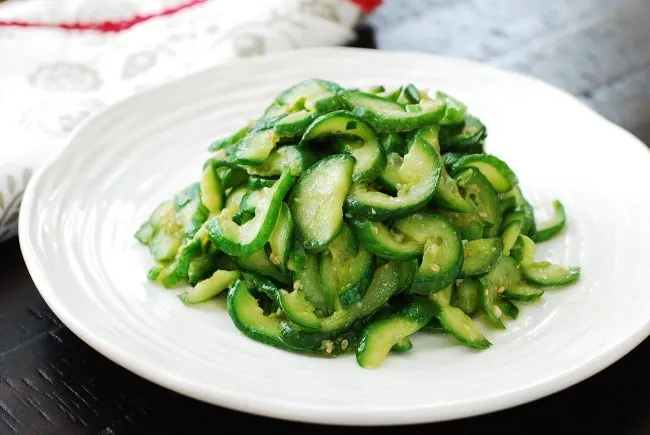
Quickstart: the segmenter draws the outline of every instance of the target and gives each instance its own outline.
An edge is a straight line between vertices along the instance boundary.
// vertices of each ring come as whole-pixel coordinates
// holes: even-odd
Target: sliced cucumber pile
[[[246,337],[289,351],[329,357],[355,352],[357,363],[364,368],[378,368],[390,355],[413,353],[414,343],[410,338],[415,332],[445,334],[460,345],[479,350],[492,346],[484,331],[502,329],[520,313],[517,304],[538,301],[546,289],[569,285],[580,278],[580,267],[566,267],[535,259],[536,245],[561,234],[568,224],[564,205],[555,200],[553,220],[536,224],[532,205],[525,199],[513,168],[498,157],[484,152],[488,129],[462,102],[443,92],[430,92],[410,84],[391,90],[376,85],[365,92],[316,78],[298,83],[281,93],[256,119],[211,144],[198,180],[155,208],[134,235],[138,241],[147,246],[155,263],[147,277],[160,286],[182,290],[177,296],[185,305],[199,304],[216,297],[225,297],[232,322]]]

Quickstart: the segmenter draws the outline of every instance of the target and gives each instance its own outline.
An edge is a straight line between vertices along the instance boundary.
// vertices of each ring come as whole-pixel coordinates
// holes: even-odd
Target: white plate
[[[257,414],[310,422],[363,425],[429,422],[484,413],[520,404],[563,389],[601,370],[631,350],[649,334],[650,288],[647,260],[650,214],[650,155],[643,144],[564,93],[537,81],[467,61],[420,54],[333,48],[293,52],[227,64],[144,93],[116,105],[87,123],[59,156],[33,179],[24,197],[20,218],[20,240],[25,260],[36,285],[49,306],[71,330],[104,355],[141,376],[173,390],[215,404]],[[549,216],[551,200],[560,197],[569,213],[569,230],[560,238],[541,246],[537,257],[584,268],[580,283],[562,291],[548,291],[541,303],[523,307],[519,320],[509,322],[505,333],[485,328],[494,345],[488,351],[472,352],[443,336],[415,336],[413,351],[403,356],[391,356],[378,371],[359,369],[353,356],[330,360],[291,354],[247,339],[235,329],[223,307],[216,303],[190,309],[175,299],[175,294],[148,283],[145,275],[152,261],[131,235],[156,204],[199,176],[209,141],[234,130],[259,112],[280,90],[304,78],[321,77],[348,86],[413,84],[447,91],[466,103],[489,126],[488,151],[504,158],[518,174],[525,192],[536,206],[539,220]]]

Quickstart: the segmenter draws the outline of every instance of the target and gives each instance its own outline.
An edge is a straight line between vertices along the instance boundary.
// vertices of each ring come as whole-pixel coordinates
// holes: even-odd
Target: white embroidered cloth
[[[140,90],[232,58],[254,56],[269,52],[302,47],[345,44],[354,37],[353,29],[362,15],[361,9],[349,0],[213,0],[209,1],[167,0],[10,0],[0,6],[0,40],[0,242],[16,234],[18,212],[22,193],[33,172],[63,146],[67,137],[82,121],[103,107]],[[9,21],[24,21],[32,23],[80,23],[127,20],[171,10],[176,12],[149,19],[120,32],[87,31],[5,25]]]

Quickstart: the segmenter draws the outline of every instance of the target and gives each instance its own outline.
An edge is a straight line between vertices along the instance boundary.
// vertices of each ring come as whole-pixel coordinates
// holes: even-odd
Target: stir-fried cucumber
[[[463,102],[444,92],[419,88],[411,82],[389,90],[383,86],[366,87],[364,92],[313,77],[282,91],[256,119],[208,146],[210,154],[197,180],[154,208],[148,219],[135,229],[134,238],[147,247],[155,263],[146,276],[161,287],[180,289],[179,298],[185,304],[198,304],[227,293],[227,310],[236,328],[251,339],[288,351],[326,357],[355,353],[360,367],[377,368],[391,355],[402,354],[407,360],[414,351],[411,338],[420,331],[447,335],[459,344],[478,350],[492,346],[488,336],[518,320],[520,303],[532,303],[544,297],[545,289],[573,284],[581,275],[580,267],[565,267],[536,259],[536,245],[564,232],[568,216],[561,202],[554,201],[554,218],[537,226],[531,203],[525,197],[514,169],[498,157],[484,152],[488,130]],[[488,332],[484,334],[477,319],[483,319]]]

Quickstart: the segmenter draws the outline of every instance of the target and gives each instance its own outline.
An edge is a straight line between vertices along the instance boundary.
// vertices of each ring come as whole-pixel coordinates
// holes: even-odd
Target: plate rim
[[[406,409],[364,409],[334,414],[329,408],[308,405],[299,407],[248,394],[234,394],[212,389],[209,398],[207,392],[187,384],[182,377],[148,366],[115,343],[108,342],[90,329],[86,329],[56,296],[56,291],[48,281],[46,272],[39,266],[38,255],[31,242],[28,223],[35,198],[35,190],[46,172],[57,163],[64,150],[70,146],[84,130],[110,112],[117,111],[139,99],[146,99],[149,95],[162,92],[178,83],[192,80],[226,65],[263,63],[269,59],[289,58],[303,54],[316,56],[320,53],[357,52],[387,57],[396,55],[426,58],[465,64],[467,68],[478,68],[490,70],[494,73],[516,77],[538,87],[543,87],[588,112],[601,124],[615,130],[617,134],[627,136],[650,154],[650,150],[641,140],[625,129],[610,121],[566,91],[534,77],[465,58],[427,53],[398,50],[381,50],[346,47],[322,47],[284,51],[251,58],[230,60],[157,85],[109,105],[84,121],[66,140],[64,145],[36,170],[23,194],[18,221],[19,246],[28,271],[36,287],[48,306],[75,335],[105,357],[135,374],[165,388],[203,402],[242,412],[268,417],[300,422],[333,425],[368,426],[382,426],[424,423],[452,420],[491,413],[528,403],[566,389],[600,372],[625,356],[650,335],[650,316],[646,319],[642,326],[586,362],[558,373],[548,379],[542,380],[528,387],[497,394],[491,401],[471,401],[450,406],[438,406],[435,417],[430,415],[430,409],[427,405]]]

